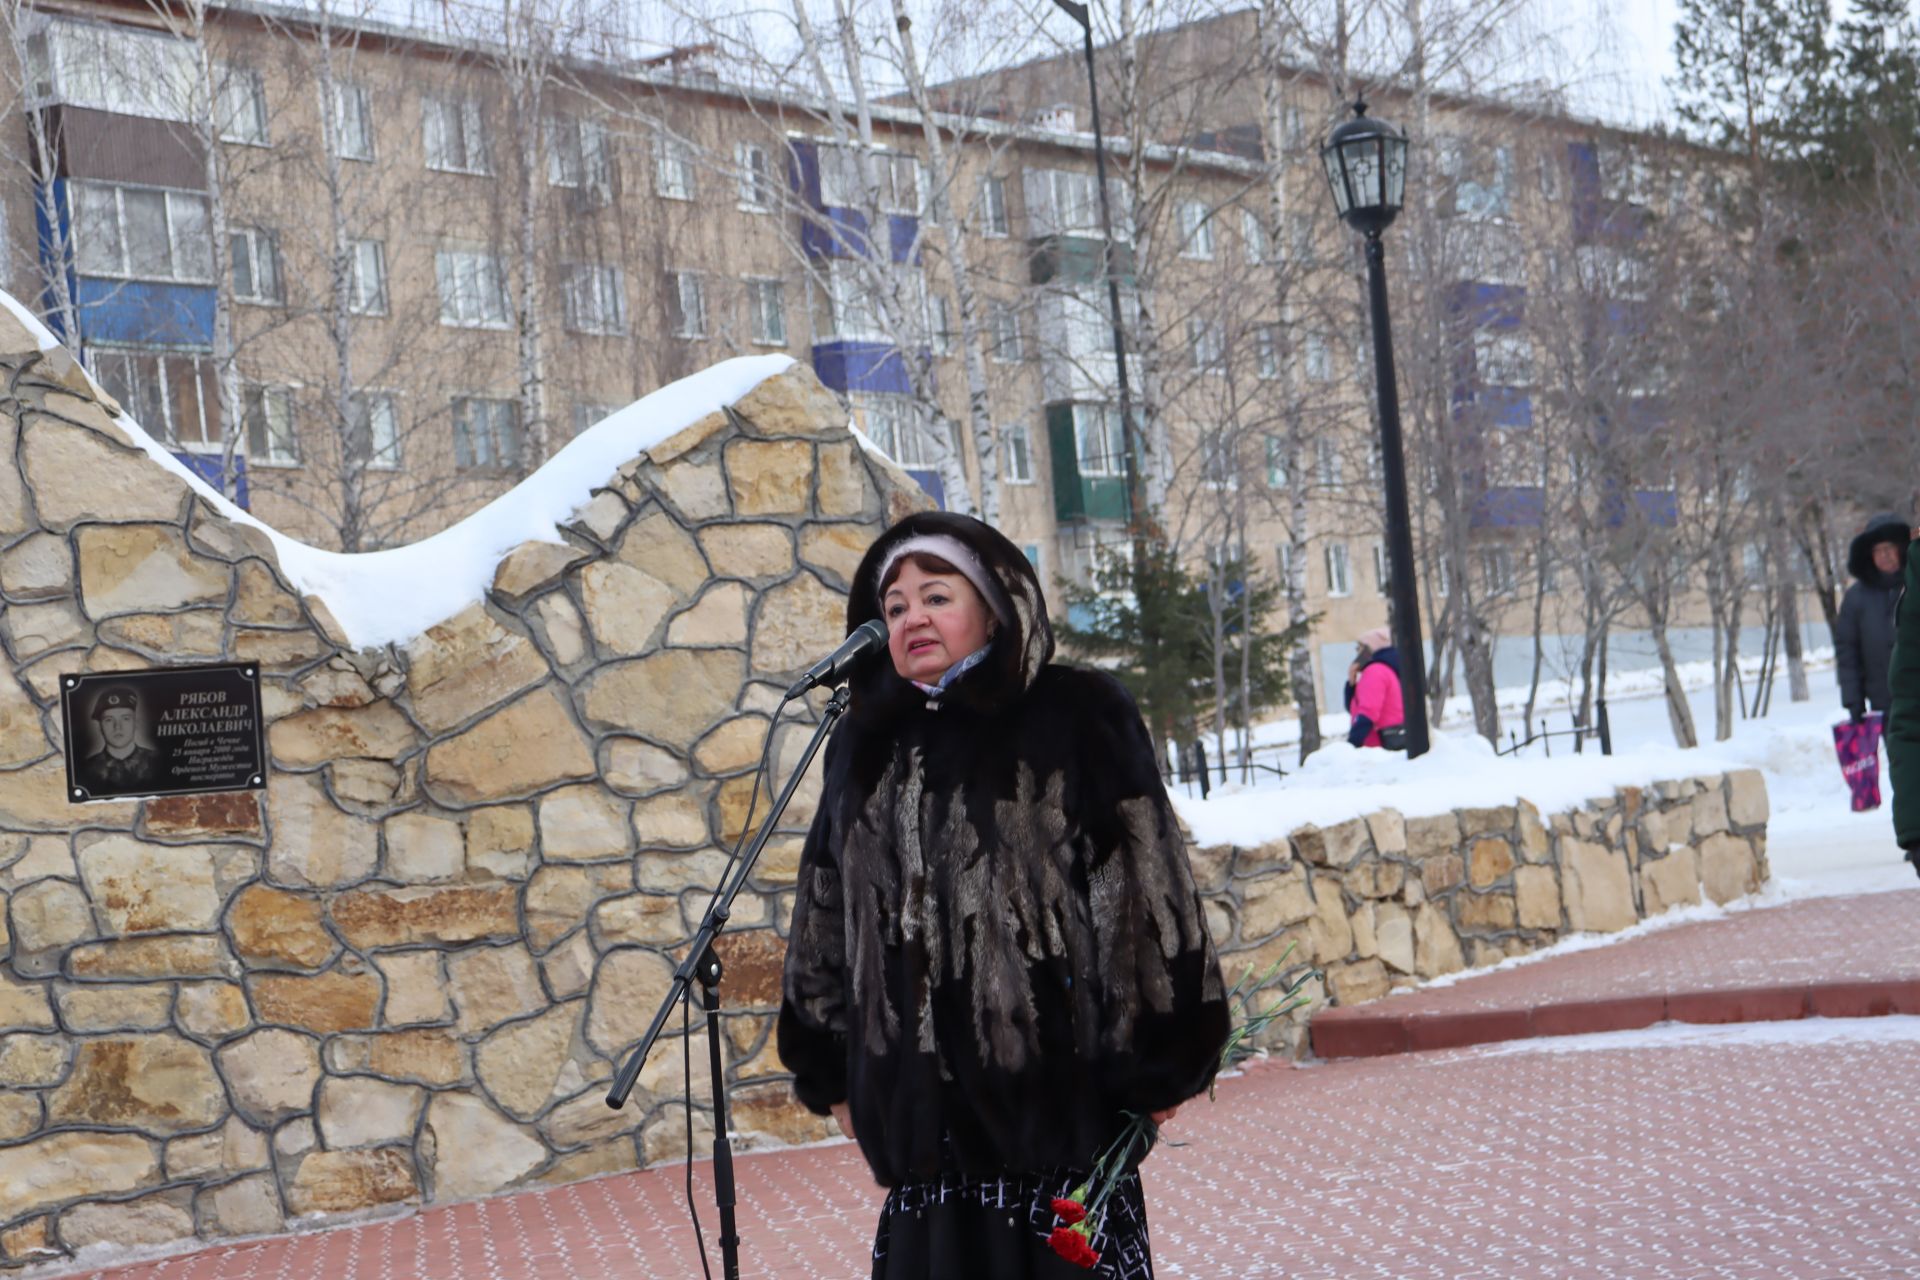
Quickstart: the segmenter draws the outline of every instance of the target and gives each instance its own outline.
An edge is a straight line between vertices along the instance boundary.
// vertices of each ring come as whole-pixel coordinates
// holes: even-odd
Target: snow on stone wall
[[[602,1101],[614,1063],[643,1031],[748,810],[750,781],[780,689],[843,636],[846,581],[878,530],[925,500],[909,479],[856,445],[839,406],[802,365],[739,370],[625,411],[556,458],[582,504],[555,529],[548,471],[442,538],[479,577],[432,626],[385,625],[418,601],[373,613],[355,592],[442,593],[446,556],[327,557],[242,518],[169,463],[28,316],[0,313],[0,359],[10,388],[0,421],[0,1266],[21,1265],[87,1249],[272,1232],[299,1217],[388,1210],[635,1167],[682,1151],[680,1051],[665,1043],[623,1112]],[[259,662],[271,765],[266,792],[71,806],[65,800],[57,687],[61,674],[238,660]],[[799,845],[815,796],[803,788],[723,939],[735,1126],[777,1140],[822,1137],[822,1125],[794,1105],[770,1036]],[[811,730],[804,720],[780,731],[773,753],[784,773]],[[646,447],[611,457],[594,485],[574,474],[613,442]]]

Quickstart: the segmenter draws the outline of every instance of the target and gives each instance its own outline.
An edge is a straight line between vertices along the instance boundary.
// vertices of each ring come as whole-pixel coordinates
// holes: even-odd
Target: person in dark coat
[[[1889,513],[1874,516],[1850,545],[1847,567],[1856,581],[1846,590],[1835,625],[1836,663],[1842,703],[1855,723],[1861,722],[1869,709],[1885,713],[1890,703],[1889,672],[1894,642],[1894,613],[1912,529],[1906,520]]]
[[[1885,733],[1889,753],[1893,791],[1893,817],[1897,842],[1920,874],[1920,561],[1910,547],[1904,574],[1905,587],[1897,608],[1897,629],[1889,675],[1891,701]]]
[[[1109,674],[1057,664],[1041,587],[1027,558],[997,531],[970,517],[932,511],[906,517],[867,551],[849,593],[847,629],[881,616],[890,630],[890,655],[853,676],[851,711],[826,748],[822,798],[802,853],[776,1034],[799,1101],[852,1136],[887,1196],[875,1238],[872,1276],[886,1280],[1015,1280],[1088,1275],[1049,1249],[1053,1198],[1067,1195],[1135,1112],[1162,1120],[1212,1083],[1230,1024],[1219,964],[1149,735],[1128,692]],[[1137,1172],[1111,1200],[1093,1240],[1103,1280],[1139,1280],[1153,1273]]]

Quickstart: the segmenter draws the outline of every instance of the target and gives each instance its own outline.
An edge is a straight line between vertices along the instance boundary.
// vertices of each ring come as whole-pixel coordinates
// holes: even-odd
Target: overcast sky
[[[1619,28],[1623,79],[1630,85],[1637,117],[1643,121],[1667,114],[1668,96],[1664,82],[1673,70],[1673,30],[1677,12],[1677,0],[1615,0],[1614,11]]]

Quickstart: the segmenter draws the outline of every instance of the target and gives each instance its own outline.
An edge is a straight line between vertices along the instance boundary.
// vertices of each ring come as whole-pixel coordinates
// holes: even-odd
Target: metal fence
[[[1215,760],[1210,753],[1214,749],[1203,741],[1196,741],[1178,747],[1179,764],[1162,761],[1162,776],[1168,786],[1183,785],[1189,797],[1197,795],[1204,798],[1214,786],[1230,782],[1250,781],[1259,778],[1282,778],[1288,775],[1280,760],[1287,751],[1298,749],[1285,744],[1268,744],[1253,747],[1243,762],[1240,751],[1229,745],[1225,758]]]
[[[1537,729],[1529,725],[1524,739],[1510,728],[1506,747],[1496,747],[1496,755],[1503,757],[1514,756],[1538,743],[1546,757],[1552,757],[1555,739],[1571,740],[1571,753],[1582,754],[1588,740],[1597,742],[1601,755],[1613,754],[1609,716],[1605,699],[1597,699],[1593,724],[1582,724],[1569,713],[1567,729],[1552,729],[1545,717],[1539,721]]]

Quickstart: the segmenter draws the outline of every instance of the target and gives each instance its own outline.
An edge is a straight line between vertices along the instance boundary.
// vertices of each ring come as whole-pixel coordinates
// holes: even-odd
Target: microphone
[[[872,655],[884,650],[888,643],[888,631],[884,623],[877,619],[871,619],[858,626],[832,654],[816,663],[787,690],[787,699],[798,698],[813,688],[823,685],[838,685],[849,677],[854,670]]]

